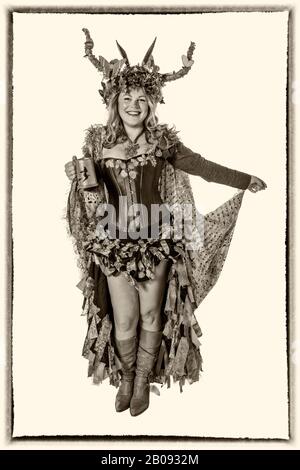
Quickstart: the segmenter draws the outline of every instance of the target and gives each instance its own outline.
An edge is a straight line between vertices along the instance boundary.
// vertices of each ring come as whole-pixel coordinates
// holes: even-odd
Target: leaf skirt
[[[176,239],[174,228],[169,224],[161,224],[157,238],[140,238],[133,240],[106,237],[102,239],[96,239],[86,249],[92,254],[94,262],[99,265],[103,273],[107,276],[111,275],[116,276],[123,274],[130,284],[138,288],[138,283],[155,278],[155,267],[163,260],[169,260],[174,262],[181,256],[185,256],[184,251],[184,241],[181,239]]]

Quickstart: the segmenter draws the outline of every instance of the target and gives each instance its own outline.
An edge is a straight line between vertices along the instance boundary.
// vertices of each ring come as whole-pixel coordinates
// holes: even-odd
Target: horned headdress
[[[117,46],[122,57],[122,60],[115,59],[108,62],[104,57],[100,56],[96,58],[92,51],[94,43],[87,28],[83,28],[86,37],[85,48],[85,55],[103,76],[101,83],[102,87],[99,92],[105,104],[108,105],[111,96],[115,93],[128,90],[129,88],[140,87],[144,88],[145,92],[152,97],[153,101],[163,103],[163,99],[161,89],[166,83],[183,77],[189,72],[194,62],[192,57],[195,47],[195,43],[191,42],[186,55],[182,55],[182,68],[176,72],[161,74],[159,68],[154,62],[152,53],[156,42],[156,37],[144,57],[141,64],[131,66],[128,59],[126,52],[117,41]]]

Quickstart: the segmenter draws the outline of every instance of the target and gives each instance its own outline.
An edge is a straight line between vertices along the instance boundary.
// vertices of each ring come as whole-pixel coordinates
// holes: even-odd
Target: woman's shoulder
[[[159,124],[157,127],[155,132],[156,136],[155,136],[158,142],[158,147],[162,150],[166,150],[176,146],[180,141],[179,137],[178,136],[178,132],[173,125],[173,128],[166,124]]]
[[[96,158],[97,154],[101,151],[106,132],[106,126],[97,122],[96,124],[92,124],[87,128],[85,130],[84,144],[82,148],[84,154],[88,153]]]
[[[85,140],[88,141],[93,141],[99,139],[103,139],[106,133],[106,127],[108,127],[100,123],[95,123],[97,124],[92,124],[86,129],[85,130]]]

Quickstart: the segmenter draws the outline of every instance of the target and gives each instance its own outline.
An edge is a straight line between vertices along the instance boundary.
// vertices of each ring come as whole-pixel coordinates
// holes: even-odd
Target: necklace
[[[135,156],[137,153],[138,147],[139,149],[139,144],[137,143],[131,142],[124,148],[126,156],[130,158]]]
[[[140,136],[141,136],[144,131],[144,129],[142,129],[142,130],[134,140],[133,142],[128,136],[128,143],[124,150],[126,155],[126,156],[130,158],[135,156],[139,147],[139,144],[136,142]]]

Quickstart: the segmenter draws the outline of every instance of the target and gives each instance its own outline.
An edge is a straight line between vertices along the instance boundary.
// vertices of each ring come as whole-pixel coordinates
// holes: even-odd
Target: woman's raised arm
[[[185,146],[180,142],[170,150],[170,156],[167,160],[175,167],[193,175],[200,176],[207,181],[218,183],[242,189],[247,189],[251,181],[252,175],[226,167],[211,161],[205,159],[199,154],[194,152]]]

